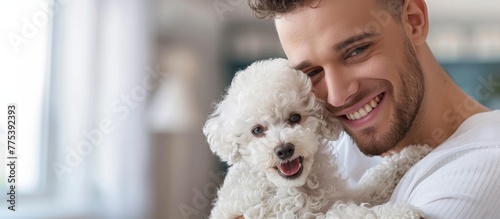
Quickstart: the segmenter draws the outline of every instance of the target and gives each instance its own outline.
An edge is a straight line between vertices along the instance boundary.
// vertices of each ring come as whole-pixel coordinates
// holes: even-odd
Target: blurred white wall
[[[469,1],[461,0],[457,1],[447,0],[440,0],[438,1],[427,1],[429,11],[430,23],[430,31],[428,41],[437,58],[443,61],[461,61],[465,60],[488,61],[498,61],[500,57],[500,2],[491,0]]]

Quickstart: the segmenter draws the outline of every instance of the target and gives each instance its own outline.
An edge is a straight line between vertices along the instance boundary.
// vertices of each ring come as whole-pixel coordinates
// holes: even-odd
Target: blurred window
[[[44,159],[42,151],[45,141],[44,128],[45,122],[42,114],[46,112],[43,108],[48,96],[46,92],[49,65],[50,61],[50,37],[52,16],[43,2],[33,1],[0,1],[0,27],[2,37],[0,53],[0,79],[2,83],[0,87],[1,119],[2,139],[5,139],[6,110],[7,104],[17,103],[17,140],[16,153],[18,157],[16,168],[16,184],[17,192],[23,194],[31,194],[38,190],[42,183],[47,165],[43,163]],[[1,180],[0,185],[3,187],[7,185],[5,180]],[[0,168],[4,177],[6,168]]]

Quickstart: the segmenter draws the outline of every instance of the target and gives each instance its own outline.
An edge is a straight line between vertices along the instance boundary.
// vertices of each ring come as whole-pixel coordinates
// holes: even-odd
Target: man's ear
[[[404,0],[402,11],[402,20],[403,26],[407,36],[409,37],[415,47],[424,44],[426,40],[428,32],[428,13],[426,4],[424,0]]]

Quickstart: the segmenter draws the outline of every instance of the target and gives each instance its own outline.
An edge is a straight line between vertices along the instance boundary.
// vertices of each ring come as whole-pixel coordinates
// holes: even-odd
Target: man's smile
[[[383,95],[381,94],[377,96],[376,96],[363,106],[359,108],[356,112],[347,114],[344,115],[350,120],[357,120],[363,118],[369,114],[378,104],[381,100],[381,99],[379,96]]]
[[[353,106],[348,108],[349,109],[344,110],[338,114],[338,118],[346,125],[351,129],[361,129],[373,124],[377,115],[380,110],[379,109],[383,101],[385,96],[385,92],[384,92],[377,95],[372,98],[365,101],[361,101]]]

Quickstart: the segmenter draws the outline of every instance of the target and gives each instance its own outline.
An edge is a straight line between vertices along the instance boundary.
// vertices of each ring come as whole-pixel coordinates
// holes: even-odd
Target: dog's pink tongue
[[[293,160],[288,162],[281,165],[279,165],[279,168],[282,173],[287,176],[292,176],[296,174],[300,169],[300,163],[299,158]]]

